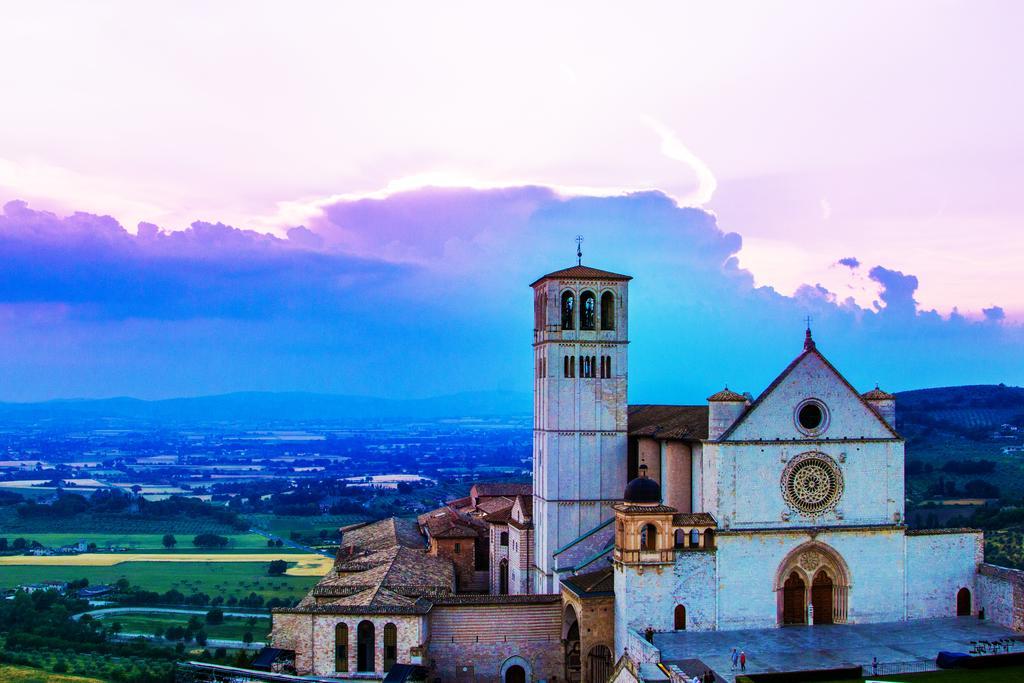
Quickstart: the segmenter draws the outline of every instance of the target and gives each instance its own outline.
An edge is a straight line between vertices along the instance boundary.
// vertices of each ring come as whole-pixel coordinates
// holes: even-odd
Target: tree
[[[27,546],[27,542],[25,538],[18,537],[14,541],[12,547],[15,550],[24,550]]]
[[[114,633],[120,633],[122,629],[122,626],[120,622],[115,621],[110,627],[110,631]]]
[[[207,643],[207,634],[205,630],[201,629],[195,633],[195,640],[197,644],[204,647]]]
[[[210,533],[203,533],[194,537],[193,541],[193,545],[204,548],[222,548],[228,545],[229,539],[221,535]]]
[[[58,659],[53,667],[53,672],[59,674],[63,673],[67,673],[68,667],[64,660]]]
[[[247,646],[253,642],[253,635],[251,631],[246,631],[243,635],[243,641]]]
[[[169,549],[173,548],[177,543],[176,539],[173,534],[168,533],[163,536],[162,541],[163,546]]]
[[[223,623],[224,619],[224,614],[222,609],[214,608],[207,612],[206,617],[206,623],[209,625],[218,625]]]
[[[8,548],[8,540],[6,537],[2,537],[1,539],[0,537],[0,552],[6,551]]]
[[[278,559],[270,562],[268,568],[268,574],[271,576],[281,576],[287,571],[287,562],[283,560]]]

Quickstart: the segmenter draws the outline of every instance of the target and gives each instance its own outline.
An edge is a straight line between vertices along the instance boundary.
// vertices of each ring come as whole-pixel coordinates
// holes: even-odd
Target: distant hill
[[[973,385],[915,390],[896,393],[897,422],[901,425],[924,425],[934,427],[948,427],[951,431],[980,430],[995,428],[1006,423],[1024,426],[1024,388],[1001,385]]]
[[[242,392],[200,397],[157,400],[145,400],[123,397],[104,399],[70,399],[31,403],[0,403],[0,422],[74,421],[104,419],[175,423],[256,422],[262,423],[359,420],[370,419],[427,419],[485,417],[503,417],[529,415],[532,410],[532,396],[526,392],[486,391],[460,393],[424,399],[387,399],[370,397],[296,392]]]

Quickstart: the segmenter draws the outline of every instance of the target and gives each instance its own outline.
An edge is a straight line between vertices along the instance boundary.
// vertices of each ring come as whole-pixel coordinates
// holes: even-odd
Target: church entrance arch
[[[959,590],[956,597],[957,616],[969,616],[972,614],[971,595],[969,588],[964,587]]]
[[[823,543],[813,541],[803,544],[792,550],[781,563],[776,574],[775,589],[777,593],[777,620],[780,625],[803,624],[812,623],[818,625],[846,622],[851,581],[847,564],[835,549]]]
[[[504,679],[505,683],[526,683],[526,673],[522,666],[517,665],[513,665],[506,670]]]

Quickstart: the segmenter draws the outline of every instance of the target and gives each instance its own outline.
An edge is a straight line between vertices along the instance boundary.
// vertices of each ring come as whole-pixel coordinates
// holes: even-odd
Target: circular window
[[[809,399],[799,404],[795,412],[795,419],[796,425],[800,431],[807,435],[816,435],[824,432],[828,425],[828,412],[824,404],[815,399]]]
[[[843,480],[840,470],[833,460],[824,454],[815,453],[796,457],[784,470],[781,483],[784,498],[791,507],[800,512],[812,515],[821,514],[835,507],[843,492]]]

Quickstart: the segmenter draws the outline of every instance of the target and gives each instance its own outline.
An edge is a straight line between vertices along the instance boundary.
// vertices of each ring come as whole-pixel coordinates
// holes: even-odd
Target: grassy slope
[[[0,664],[0,681],[7,683],[103,683],[100,679],[71,675],[50,673],[39,669],[27,667]]]

